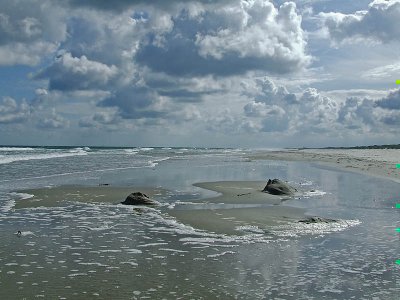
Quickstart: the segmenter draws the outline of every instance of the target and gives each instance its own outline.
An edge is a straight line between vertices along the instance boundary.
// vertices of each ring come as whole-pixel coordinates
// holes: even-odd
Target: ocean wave
[[[139,151],[139,150],[135,148],[133,149],[123,149],[125,153],[133,155],[137,154]]]
[[[0,164],[6,164],[19,161],[39,160],[48,159],[67,157],[76,156],[86,155],[88,154],[85,150],[81,149],[83,150],[70,150],[69,152],[65,153],[49,153],[43,154],[21,155],[8,155],[1,157],[0,158]]]
[[[87,174],[100,172],[104,172],[120,170],[138,169],[145,168],[153,168],[158,164],[154,165],[150,160],[149,164],[142,166],[123,167],[113,168],[101,169],[97,169],[85,171],[68,172],[64,173],[59,173],[48,175],[39,176],[27,177],[15,179],[9,180],[11,179],[1,180],[0,181],[0,182],[19,181],[27,180],[31,179],[52,178],[50,177],[66,176],[80,174]]]
[[[77,153],[86,152],[92,150],[88,147],[79,147],[72,149],[67,152],[71,153]]]
[[[158,164],[160,162],[165,161],[170,159],[170,157],[164,157],[166,158],[161,158],[153,160],[148,161],[149,164],[148,167],[153,168],[155,168]]]
[[[0,151],[8,152],[15,151],[31,151],[38,150],[30,147],[0,147]]]

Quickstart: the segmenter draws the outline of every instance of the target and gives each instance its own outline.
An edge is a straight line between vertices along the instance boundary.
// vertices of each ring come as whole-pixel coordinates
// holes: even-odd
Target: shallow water
[[[246,161],[244,150],[186,149],[34,149],[2,151],[0,155],[12,155],[15,161],[0,164],[0,279],[0,299],[202,299],[396,299],[400,293],[400,267],[393,262],[400,257],[400,241],[395,229],[399,224],[399,211],[393,208],[400,194],[400,185],[391,182],[362,175],[336,171],[298,162]],[[239,228],[245,233],[225,235],[212,233],[187,226],[168,216],[168,204],[194,202],[200,198],[215,196],[215,193],[192,186],[194,182],[229,180],[262,180],[275,177],[285,179],[305,190],[320,190],[317,194],[292,200],[283,204],[306,209],[308,214],[344,220],[359,220],[362,224],[340,228],[320,228],[316,226],[300,224],[262,231],[255,227]],[[82,184],[94,186],[101,183],[124,186],[151,186],[163,188],[171,192],[159,198],[167,205],[157,209],[146,209],[143,213],[134,212],[131,207],[109,204],[87,204],[69,201],[58,207],[47,208],[13,209],[14,197],[8,193],[16,190],[66,184]],[[17,230],[22,230],[22,237],[15,234]]]

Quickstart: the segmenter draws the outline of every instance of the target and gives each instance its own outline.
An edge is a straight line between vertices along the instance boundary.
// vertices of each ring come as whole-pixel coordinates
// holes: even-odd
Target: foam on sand
[[[320,234],[333,231],[342,230],[350,226],[358,225],[358,222],[349,223],[345,221],[341,222],[335,222],[328,224],[314,224],[310,226],[297,222],[305,218],[305,209],[289,206],[291,197],[283,197],[260,192],[266,182],[255,181],[228,181],[224,182],[208,182],[195,184],[195,186],[205,188],[221,194],[213,198],[203,199],[203,203],[183,205],[176,205],[172,207],[168,214],[174,217],[179,222],[194,228],[217,234],[245,236],[256,235],[254,236],[264,235],[283,236],[297,236],[299,232],[306,234]],[[303,197],[318,196],[322,196],[326,194],[322,191],[314,191],[302,195]]]

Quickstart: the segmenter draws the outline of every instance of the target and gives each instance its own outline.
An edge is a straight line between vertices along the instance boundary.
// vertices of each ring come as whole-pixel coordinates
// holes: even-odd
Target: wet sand
[[[194,184],[195,186],[221,193],[219,196],[207,199],[201,199],[205,204],[175,206],[173,210],[168,211],[168,213],[184,224],[200,229],[210,231],[215,233],[232,234],[240,235],[252,231],[259,233],[266,233],[273,226],[286,224],[292,222],[296,222],[305,217],[303,209],[282,205],[281,204],[286,200],[288,204],[292,198],[273,195],[261,192],[266,183],[263,181],[225,181],[223,182],[207,182]]]
[[[125,200],[125,199],[131,192],[140,191],[152,198],[156,199],[163,196],[167,193],[166,189],[145,187],[127,187],[105,186],[59,186],[57,187],[50,187],[17,191],[17,193],[28,194],[25,196],[32,195],[34,196],[30,198],[17,200],[14,209],[40,207],[57,207],[68,201],[90,203],[104,203],[117,204]]]
[[[195,186],[214,191],[222,194],[216,197],[205,200],[210,203],[218,203],[241,204],[268,204],[275,205],[279,204],[285,200],[290,199],[290,197],[284,196],[277,196],[262,192],[262,191],[266,184],[266,181],[225,181],[221,182],[209,182],[197,183],[193,185]]]
[[[227,181],[223,182],[207,182],[194,184],[195,186],[221,193],[216,197],[196,200],[189,203],[180,202],[172,207],[160,207],[161,211],[181,223],[198,229],[220,234],[233,234],[240,235],[246,233],[250,230],[256,229],[260,233],[266,233],[271,226],[286,224],[290,222],[296,222],[305,217],[303,209],[282,205],[284,201],[290,202],[290,197],[272,195],[261,191],[265,185],[265,181]],[[18,192],[33,195],[33,198],[17,200],[14,208],[49,207],[61,206],[66,201],[92,203],[105,203],[118,204],[126,198],[132,191],[140,191],[155,199],[165,196],[167,191],[160,188],[97,186],[86,187],[82,186],[61,186],[57,187],[25,190]]]
[[[168,208],[164,206],[160,208],[162,212],[182,223],[198,229],[220,234],[231,234],[239,235],[251,232],[266,233],[274,226],[295,223],[305,218],[305,210],[289,206],[292,197],[271,195],[262,191],[266,183],[265,181],[219,181],[196,183],[194,186],[219,193],[219,195],[211,198],[198,199],[186,204],[181,202]],[[307,150],[297,150],[258,152],[248,157],[252,160],[267,159],[267,160],[308,161],[350,171],[388,178],[400,183],[400,169],[396,169],[396,164],[400,159],[400,150]],[[43,206],[50,207],[58,206],[64,201],[74,201],[90,203],[96,202],[117,204],[124,200],[126,196],[135,191],[140,191],[155,199],[164,197],[168,192],[160,188],[97,186],[88,187],[80,186],[62,186],[58,187],[26,190],[20,192],[35,195],[31,199],[16,200],[15,209],[22,208]]]

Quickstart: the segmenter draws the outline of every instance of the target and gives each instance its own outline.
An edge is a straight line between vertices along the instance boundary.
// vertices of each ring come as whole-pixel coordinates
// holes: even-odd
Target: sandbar
[[[16,193],[20,193],[33,195],[33,197],[26,199],[17,200],[14,208],[17,209],[21,208],[48,207],[56,207],[61,205],[66,201],[90,203],[106,203],[117,204],[125,200],[125,199],[131,192],[140,191],[152,198],[156,199],[167,194],[167,190],[161,188],[141,187],[129,187],[107,186],[84,186],[72,185],[70,186],[65,186],[47,187],[43,188],[22,190]]]
[[[273,226],[286,224],[292,222],[296,222],[304,218],[305,209],[293,207],[281,204],[286,200],[290,202],[290,197],[277,196],[262,192],[265,182],[263,181],[222,181],[218,182],[206,182],[193,184],[196,186],[220,193],[220,195],[212,198],[204,199],[196,205],[178,205],[167,213],[181,222],[192,227],[220,234],[232,234],[239,235],[248,233],[249,229],[254,230],[258,233],[267,233]]]

